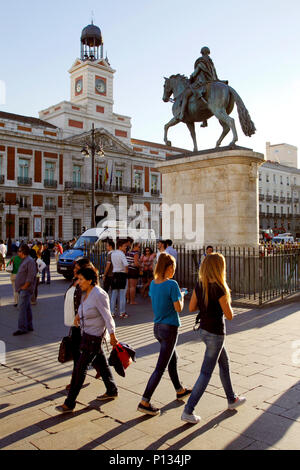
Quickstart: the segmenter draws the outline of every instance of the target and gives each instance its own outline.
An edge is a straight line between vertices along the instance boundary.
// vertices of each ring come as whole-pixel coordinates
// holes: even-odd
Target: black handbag
[[[83,351],[87,352],[91,354],[96,354],[99,352],[101,345],[102,340],[102,336],[99,337],[87,334],[88,333],[83,332],[80,345],[80,350]]]
[[[70,329],[69,335],[64,337],[62,340],[60,344],[58,356],[58,361],[61,363],[65,363],[72,360],[73,358],[73,345],[72,338],[71,333],[72,335],[72,329]]]

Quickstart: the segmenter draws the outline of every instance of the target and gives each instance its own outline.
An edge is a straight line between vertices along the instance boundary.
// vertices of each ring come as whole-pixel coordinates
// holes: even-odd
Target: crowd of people
[[[148,297],[149,289],[154,276],[154,270],[161,253],[171,254],[177,262],[177,253],[173,246],[172,240],[159,240],[157,244],[158,251],[155,253],[151,247],[147,245],[142,251],[140,242],[135,242],[130,238],[125,239],[118,239],[116,245],[113,240],[108,240],[106,244],[107,256],[107,260],[103,276],[103,287],[106,292],[110,294],[110,305],[113,315],[115,315],[115,310],[118,309],[118,315],[122,318],[127,318],[126,307],[126,303],[132,305],[137,305],[136,298],[138,280],[141,279],[142,283],[140,291],[142,297]]]
[[[12,286],[14,300],[14,304],[17,308],[19,300],[19,294],[15,286],[16,277],[23,259],[20,255],[21,249],[25,245],[29,250],[28,256],[35,261],[36,273],[30,300],[31,304],[35,305],[37,302],[39,284],[51,284],[50,264],[52,256],[58,257],[63,252],[63,248],[60,242],[57,241],[44,243],[40,241],[31,241],[27,243],[16,241],[15,244],[17,252],[7,260],[7,245],[4,240],[0,240],[0,271],[7,270],[10,274],[10,278]]]
[[[72,343],[73,371],[70,383],[66,387],[68,394],[64,403],[56,407],[57,411],[63,413],[71,413],[75,408],[77,398],[84,383],[87,371],[91,364],[97,371],[96,379],[101,377],[106,388],[105,392],[96,398],[101,401],[116,399],[119,393],[117,385],[103,349],[103,341],[107,330],[112,347],[116,347],[119,343],[116,332],[116,325],[113,317],[117,306],[120,317],[126,317],[126,301],[135,305],[136,282],[139,277],[143,278],[144,295],[147,291],[151,299],[154,321],[154,335],[160,346],[157,363],[149,379],[137,408],[139,412],[154,416],[160,414],[160,410],[150,403],[166,369],[168,371],[175,393],[176,400],[188,399],[181,417],[182,421],[194,424],[199,423],[201,418],[193,412],[206,389],[216,365],[219,365],[221,380],[228,403],[228,409],[233,410],[245,403],[246,399],[239,396],[234,392],[230,374],[229,360],[224,344],[226,333],[224,317],[230,321],[233,317],[230,292],[226,279],[226,263],[223,254],[213,252],[213,248],[208,246],[199,266],[199,275],[189,305],[189,312],[199,311],[197,318],[199,325],[199,341],[203,342],[206,348],[199,376],[192,388],[183,385],[179,377],[178,360],[176,349],[181,322],[180,315],[184,308],[185,292],[173,278],[176,270],[176,252],[172,247],[172,242],[159,241],[157,253],[146,247],[141,254],[141,245],[131,240],[117,240],[116,247],[112,240],[107,241],[108,256],[103,279],[103,289],[99,284],[99,272],[87,257],[75,261],[73,281],[66,292],[64,306],[64,318],[66,326],[71,327],[70,332]],[[12,334],[16,336],[33,331],[31,300],[35,293],[39,259],[49,260],[49,246],[38,243],[30,248],[26,243],[19,247],[15,263],[19,263],[14,280],[14,288],[18,299],[19,311],[18,330]],[[172,250],[172,254],[167,252],[168,248]]]

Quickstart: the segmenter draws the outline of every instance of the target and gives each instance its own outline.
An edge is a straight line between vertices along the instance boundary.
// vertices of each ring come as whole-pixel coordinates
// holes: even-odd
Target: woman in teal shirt
[[[156,367],[149,380],[140,403],[138,406],[138,411],[151,415],[159,415],[161,411],[150,404],[150,400],[161,379],[164,372],[167,367],[171,381],[177,393],[177,398],[181,398],[191,393],[191,390],[182,387],[178,376],[176,346],[178,335],[178,328],[180,325],[179,313],[183,310],[184,302],[184,297],[176,281],[172,279],[175,273],[176,265],[174,257],[166,253],[162,253],[155,268],[154,279],[150,285],[149,294],[151,298],[154,315],[154,334],[160,345],[160,353]]]

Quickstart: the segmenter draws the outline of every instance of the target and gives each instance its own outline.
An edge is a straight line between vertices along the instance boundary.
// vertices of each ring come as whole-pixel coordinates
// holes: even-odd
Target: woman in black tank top
[[[200,266],[199,279],[193,292],[189,307],[190,311],[200,310],[197,319],[197,323],[199,323],[200,341],[204,342],[206,346],[205,354],[201,369],[200,374],[194,386],[181,418],[183,421],[195,424],[199,422],[201,418],[193,413],[194,409],[205,391],[215,367],[218,362],[220,373],[220,377],[228,402],[228,409],[232,410],[243,404],[247,400],[243,397],[238,397],[233,391],[230,374],[229,359],[224,346],[225,334],[225,326],[224,315],[229,320],[233,319],[233,314],[230,304],[231,300],[229,288],[226,281],[226,267],[225,258],[220,253],[213,253],[206,256]]]

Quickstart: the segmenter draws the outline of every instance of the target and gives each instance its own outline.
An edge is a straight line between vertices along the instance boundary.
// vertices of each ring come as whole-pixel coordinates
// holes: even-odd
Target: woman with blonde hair
[[[213,253],[206,256],[201,264],[199,272],[199,281],[196,285],[191,298],[189,306],[189,310],[193,312],[199,309],[200,312],[197,318],[197,324],[199,321],[200,341],[204,342],[206,346],[205,354],[200,373],[181,417],[182,421],[188,422],[194,424],[198,423],[201,418],[193,413],[196,406],[207,387],[214,369],[217,363],[219,363],[220,377],[228,402],[228,409],[232,410],[245,403],[246,397],[238,397],[233,390],[230,376],[229,359],[226,351],[224,345],[226,331],[225,327],[224,314],[227,320],[232,320],[233,316],[230,291],[226,281],[226,264],[224,256],[218,253]]]
[[[154,273],[154,279],[150,285],[149,294],[151,298],[154,315],[154,334],[160,345],[160,353],[156,367],[149,380],[140,403],[138,406],[138,411],[151,415],[156,415],[160,414],[160,410],[151,405],[150,400],[161,379],[166,368],[168,367],[169,376],[176,391],[176,396],[178,400],[191,393],[191,389],[183,388],[179,380],[177,368],[177,356],[175,348],[178,336],[178,328],[180,325],[179,313],[183,310],[184,302],[184,294],[180,290],[177,282],[172,279],[175,273],[176,267],[176,262],[174,257],[166,253],[161,253],[158,260]]]

